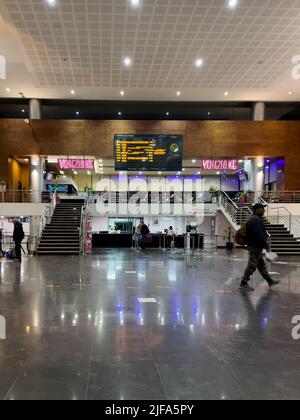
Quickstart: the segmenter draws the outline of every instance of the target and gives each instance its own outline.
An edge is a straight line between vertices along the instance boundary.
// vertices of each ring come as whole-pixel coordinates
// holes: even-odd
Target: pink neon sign
[[[227,170],[233,171],[238,170],[238,160],[231,160],[225,159],[227,160],[203,160],[202,167],[204,170],[208,170],[229,171]]]
[[[58,162],[58,168],[62,170],[69,170],[67,169],[74,170],[94,170],[94,160],[90,159],[59,159]]]

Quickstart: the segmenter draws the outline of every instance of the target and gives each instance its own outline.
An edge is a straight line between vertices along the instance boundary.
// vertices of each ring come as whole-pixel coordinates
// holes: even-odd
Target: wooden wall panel
[[[300,122],[287,122],[283,121],[269,122],[258,122],[242,121],[238,122],[204,121],[131,121],[117,120],[109,121],[59,120],[50,120],[32,121],[30,126],[25,124],[24,120],[0,120],[0,179],[6,179],[8,174],[8,156],[37,154],[94,155],[105,158],[113,156],[113,139],[115,134],[133,134],[137,133],[160,134],[184,134],[184,154],[185,158],[233,157],[280,156],[287,158],[286,177],[286,189],[300,189],[300,175],[299,171],[300,149]]]

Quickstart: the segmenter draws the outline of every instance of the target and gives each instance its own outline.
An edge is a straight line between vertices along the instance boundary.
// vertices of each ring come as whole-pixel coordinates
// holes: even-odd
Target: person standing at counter
[[[150,231],[147,225],[143,222],[141,225],[141,232],[140,247],[143,249],[147,248],[146,247],[146,239],[147,237],[150,233]]]
[[[2,229],[0,229],[0,256],[4,257],[2,256],[4,256],[4,252],[2,248],[2,242],[3,238]]]
[[[168,245],[170,248],[174,248],[175,242],[175,238],[176,234],[174,228],[173,230],[173,226],[170,226],[168,230],[167,228],[168,244]]]
[[[24,239],[25,236],[22,223],[16,219],[12,222],[14,223],[13,240],[15,243],[16,261],[20,262],[22,261],[21,250],[21,244]]]
[[[133,236],[133,240],[135,244],[136,247],[138,247],[141,239],[141,232],[142,224],[139,224],[136,228]]]

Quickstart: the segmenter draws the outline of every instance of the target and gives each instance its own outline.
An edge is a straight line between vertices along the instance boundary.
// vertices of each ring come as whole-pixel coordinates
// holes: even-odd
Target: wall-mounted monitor
[[[124,135],[119,134],[115,136],[114,142],[115,166],[116,171],[167,171],[169,172],[182,170],[183,154],[183,135],[141,135],[137,134],[131,135],[126,134]]]

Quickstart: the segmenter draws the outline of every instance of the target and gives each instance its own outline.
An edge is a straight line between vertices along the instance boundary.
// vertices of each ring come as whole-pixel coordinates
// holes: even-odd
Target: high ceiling
[[[133,7],[130,0],[0,0],[0,54],[7,59],[7,79],[0,81],[0,97],[15,97],[21,91],[26,97],[94,99],[113,100],[120,99],[120,90],[124,91],[124,100],[201,100],[205,101],[260,100],[296,101],[300,99],[300,81],[292,78],[292,57],[300,54],[300,0],[238,0],[237,8],[229,9],[227,0],[140,0],[139,7]],[[124,62],[125,57],[131,58],[131,63],[127,68]],[[203,64],[197,68],[195,60],[203,60]]]

